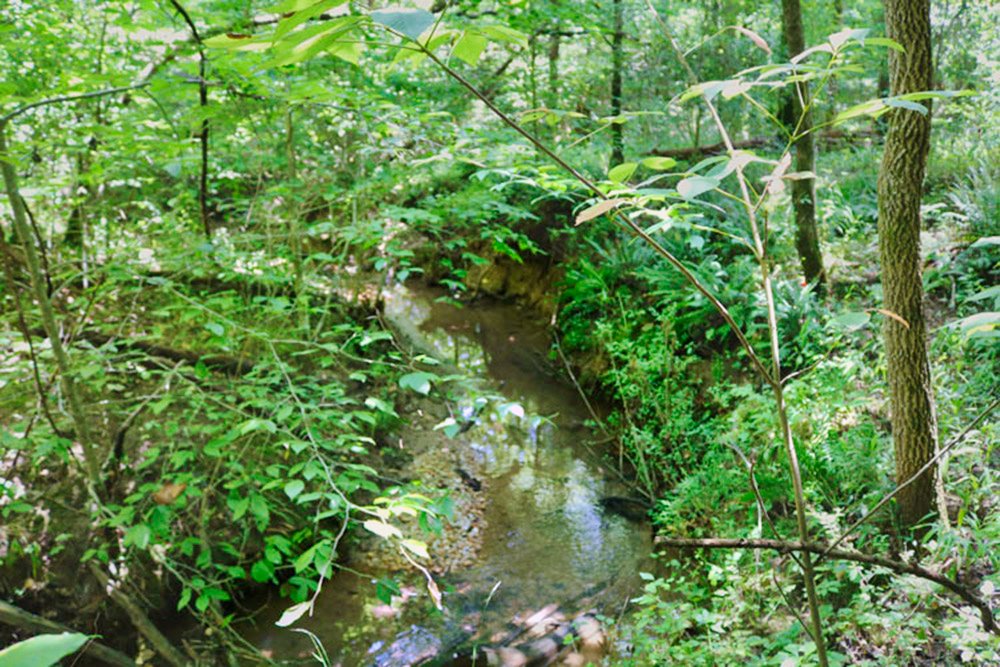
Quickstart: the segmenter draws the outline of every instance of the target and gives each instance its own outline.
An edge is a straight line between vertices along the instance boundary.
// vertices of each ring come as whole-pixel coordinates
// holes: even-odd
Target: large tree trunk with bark
[[[920,252],[920,206],[930,140],[930,115],[907,109],[893,109],[889,115],[889,124],[878,182],[878,228],[884,307],[904,320],[905,324],[890,317],[885,318],[884,335],[897,482],[902,483],[912,476],[933,457],[937,443],[934,403],[927,349],[927,336],[923,305]],[[887,35],[901,44],[906,52],[889,52],[889,68],[891,95],[930,90],[932,73],[929,0],[884,0]],[[914,527],[932,508],[936,470],[932,467],[898,495],[900,518],[906,527]]]
[[[791,183],[791,196],[794,210],[796,227],[796,245],[805,279],[823,289],[826,282],[815,215],[815,179],[795,179]],[[811,114],[806,110],[804,115],[803,101],[809,100],[808,82],[798,82],[792,96],[792,116],[791,131],[796,129],[800,137],[794,144],[795,156],[795,170],[799,172],[813,172],[815,167],[815,146],[812,133]],[[800,0],[782,0],[783,33],[789,57],[793,57],[805,50],[802,16]]]

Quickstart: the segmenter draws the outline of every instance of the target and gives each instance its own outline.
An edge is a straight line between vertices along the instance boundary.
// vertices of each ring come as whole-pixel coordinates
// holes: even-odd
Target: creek
[[[396,288],[385,295],[385,319],[414,347],[458,368],[491,392],[520,407],[521,419],[500,418],[493,407],[476,414],[465,412],[477,424],[452,440],[428,426],[413,425],[399,437],[400,446],[420,447],[441,459],[438,469],[474,488],[481,513],[462,527],[470,542],[449,547],[469,552],[434,579],[443,592],[443,612],[433,608],[419,575],[399,575],[408,581],[390,607],[377,598],[374,580],[394,574],[377,558],[355,553],[348,560],[351,571],[340,571],[324,587],[311,617],[303,618],[295,627],[309,629],[322,643],[335,665],[467,664],[481,648],[516,643],[530,617],[541,610],[568,621],[581,614],[617,616],[627,600],[639,590],[638,571],[650,567],[651,538],[648,524],[608,510],[607,499],[629,495],[629,490],[601,460],[596,434],[585,424],[590,414],[577,391],[554,374],[546,361],[550,338],[544,322],[514,304],[484,299],[460,308],[443,300],[444,293],[426,287]],[[307,659],[313,648],[307,635],[273,625],[289,602],[273,597],[244,637],[276,661]]]

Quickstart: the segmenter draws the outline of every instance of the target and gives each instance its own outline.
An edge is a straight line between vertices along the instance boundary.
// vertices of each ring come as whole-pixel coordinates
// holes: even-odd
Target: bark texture
[[[904,319],[909,327],[888,316],[883,324],[897,480],[900,484],[919,471],[934,455],[937,443],[934,403],[928,357],[920,256],[920,207],[930,141],[930,115],[904,109],[895,109],[889,113],[889,124],[878,182],[878,228],[884,307]],[[930,90],[932,73],[929,0],[884,0],[887,35],[901,44],[906,52],[890,51],[889,68],[891,95]],[[936,470],[933,465],[913,483],[898,494],[900,519],[906,527],[913,527],[931,511]]]
[[[796,223],[796,246],[805,279],[823,289],[826,283],[815,213],[815,179],[798,179],[791,181],[790,188]],[[811,115],[807,109],[803,116],[803,102],[809,99],[808,82],[798,82],[792,97],[792,130],[796,130],[800,137],[794,144],[795,158],[795,172],[813,172],[815,165],[815,145],[813,140]],[[782,13],[783,33],[789,56],[793,57],[805,50],[804,35],[800,0],[782,0]]]

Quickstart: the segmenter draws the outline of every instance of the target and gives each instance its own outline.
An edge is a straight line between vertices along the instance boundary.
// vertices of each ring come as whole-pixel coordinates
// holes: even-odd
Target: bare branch
[[[1000,404],[1000,397],[998,397],[964,429],[942,448],[913,475],[880,500],[874,507],[849,527],[827,550],[829,554],[859,527],[868,520],[899,493],[936,464],[938,460],[960,442]]]
[[[917,565],[887,558],[853,551],[828,549],[824,544],[764,539],[747,539],[713,538],[702,539],[657,537],[655,541],[659,545],[678,548],[735,549],[765,549],[774,550],[780,553],[811,553],[826,558],[853,562],[890,569],[898,574],[909,574],[938,584],[946,588],[971,605],[978,608],[984,629],[999,635],[1000,631],[995,622],[992,609],[988,603],[977,595],[960,584],[947,577]]]

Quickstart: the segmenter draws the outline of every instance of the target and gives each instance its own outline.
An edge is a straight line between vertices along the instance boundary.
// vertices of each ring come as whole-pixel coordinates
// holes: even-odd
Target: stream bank
[[[450,439],[433,427],[449,415],[426,404],[417,405],[408,424],[391,437],[410,461],[400,473],[426,478],[427,483],[450,489],[455,498],[455,522],[430,547],[438,585],[444,593],[444,611],[435,611],[419,577],[400,575],[399,558],[361,545],[319,596],[314,614],[299,624],[319,638],[335,661],[345,665],[459,664],[475,653],[506,664],[517,664],[519,655],[548,663],[562,653],[578,661],[578,651],[565,650],[553,637],[587,634],[594,649],[600,642],[594,613],[614,614],[638,587],[637,573],[646,565],[652,545],[649,526],[610,510],[605,498],[627,496],[629,491],[601,462],[585,422],[590,417],[576,390],[557,379],[547,363],[548,337],[545,323],[520,306],[484,298],[461,309],[443,299],[444,292],[424,287],[397,288],[384,294],[384,318],[411,346],[456,368],[479,384],[477,391],[495,398],[476,412],[473,396],[460,416],[472,422],[467,430]],[[288,602],[276,601],[244,635],[275,661],[306,658],[312,647],[307,637],[272,625]],[[401,580],[389,605],[378,598],[375,582],[395,577]],[[534,647],[514,648],[522,640]]]

